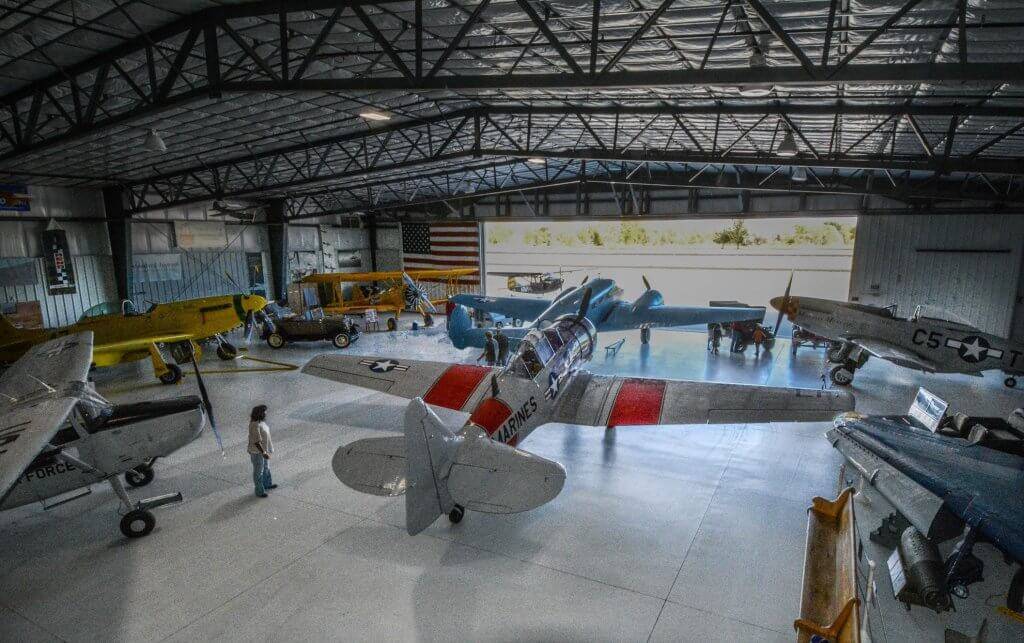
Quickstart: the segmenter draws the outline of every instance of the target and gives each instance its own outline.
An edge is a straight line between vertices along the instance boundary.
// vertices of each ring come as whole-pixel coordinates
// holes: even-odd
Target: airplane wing
[[[0,377],[0,499],[12,487],[33,459],[42,451],[57,432],[80,398],[92,359],[93,333],[88,331],[62,337],[34,346]]]
[[[606,317],[596,324],[599,331],[610,331],[634,329],[646,324],[653,327],[662,327],[683,326],[712,323],[725,323],[737,321],[762,321],[765,313],[764,308],[724,307],[648,306],[635,307],[628,302],[618,302]]]
[[[473,294],[460,294],[450,297],[451,302],[489,313],[497,313],[507,317],[525,320],[530,320],[534,319],[547,309],[551,304],[550,300],[539,299],[504,297],[495,297]]]
[[[189,334],[170,334],[166,335],[158,335],[146,337],[133,338],[121,341],[103,343],[95,346],[95,351],[122,351],[126,352],[137,351],[148,351],[151,344],[158,344],[171,343],[193,339],[203,339]]]
[[[581,372],[561,395],[561,399],[552,421],[583,425],[602,426],[709,423],[713,424],[784,421],[831,421],[838,413],[854,409],[854,397],[845,391],[786,388],[702,382],[604,376]]]
[[[338,382],[375,390],[408,399],[420,397],[428,404],[455,410],[469,412],[490,389],[490,378],[493,368],[469,364],[455,364],[432,361],[328,354],[315,357],[303,367],[302,372]]]
[[[935,371],[937,364],[911,351],[897,345],[878,339],[857,337],[849,341],[861,347],[873,355],[899,365],[926,371]]]

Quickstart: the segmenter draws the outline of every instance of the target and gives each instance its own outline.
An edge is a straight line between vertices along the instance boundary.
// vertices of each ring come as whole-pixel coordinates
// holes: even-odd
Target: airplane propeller
[[[412,278],[407,273],[403,272],[402,279],[407,289],[406,296],[406,300],[411,307],[415,304],[421,306],[426,310],[432,313],[437,313],[436,308],[430,299],[425,289],[416,284]]]
[[[201,398],[207,413],[212,431],[223,456],[225,455],[223,441],[216,426],[212,404],[209,398],[198,364],[194,345],[189,347],[190,359],[193,366]]]
[[[589,309],[592,295],[592,289],[588,287],[584,290],[583,295],[577,315],[577,320],[580,321],[585,317]]]
[[[646,276],[647,275],[642,275],[642,281],[644,285],[646,291],[650,291],[652,288]]]
[[[773,337],[777,337],[782,321],[784,315],[789,306],[791,289],[794,274],[792,270],[790,276],[784,295],[782,303],[779,308],[779,311],[774,329],[773,330]]]

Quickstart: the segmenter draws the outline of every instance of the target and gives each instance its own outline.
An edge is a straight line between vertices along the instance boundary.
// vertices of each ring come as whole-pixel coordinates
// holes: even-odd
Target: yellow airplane
[[[196,342],[212,338],[218,341],[217,354],[222,359],[233,359],[239,352],[221,335],[239,326],[252,324],[255,315],[268,304],[263,296],[237,294],[201,298],[154,305],[144,313],[136,313],[128,300],[120,304],[109,302],[92,307],[73,325],[51,329],[18,329],[0,314],[0,363],[9,364],[17,360],[31,347],[60,336],[92,330],[94,336],[93,366],[101,367],[150,358],[157,378],[164,384],[173,384],[181,380],[182,370],[175,364],[166,363],[159,346],[184,341]]]
[[[397,330],[397,318],[406,308],[419,310],[428,326],[432,324],[431,312],[435,312],[435,304],[444,304],[448,297],[458,293],[457,288],[460,277],[467,276],[479,272],[474,268],[460,269],[370,272],[362,273],[329,273],[315,274],[304,277],[300,283],[317,285],[319,303],[326,314],[345,314],[362,313],[371,308],[381,312],[391,312],[395,315],[386,322],[388,330]],[[446,297],[431,300],[426,290],[418,284],[418,280],[445,280]]]

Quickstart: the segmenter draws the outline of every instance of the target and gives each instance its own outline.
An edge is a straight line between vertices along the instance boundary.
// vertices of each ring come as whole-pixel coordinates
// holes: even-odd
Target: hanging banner
[[[176,244],[179,248],[188,250],[197,249],[222,249],[227,245],[226,230],[223,222],[175,220],[174,225]]]
[[[26,212],[30,211],[30,197],[27,186],[22,184],[0,184],[0,211],[7,211]]]
[[[137,275],[136,279],[143,283],[173,282],[182,280],[183,273],[181,255],[174,253],[154,254],[136,255],[133,269]]]
[[[49,229],[41,232],[43,256],[46,273],[48,291],[51,295],[64,294],[73,294],[77,291],[72,259],[65,231],[60,229]]]

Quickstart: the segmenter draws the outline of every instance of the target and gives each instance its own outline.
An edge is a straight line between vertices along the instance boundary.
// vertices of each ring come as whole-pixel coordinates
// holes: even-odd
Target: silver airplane
[[[488,513],[514,513],[536,508],[557,496],[566,480],[563,465],[517,448],[532,431],[550,422],[607,427],[635,425],[830,420],[839,412],[853,408],[853,397],[844,392],[603,376],[581,370],[593,353],[597,331],[586,315],[591,291],[586,290],[577,313],[563,314],[542,328],[534,327],[523,337],[508,367],[493,367],[414,360],[336,355],[319,355],[302,368],[305,373],[410,399],[404,418],[404,436],[363,439],[339,448],[332,459],[333,471],[344,484],[360,492],[383,496],[405,495],[407,533],[415,536],[443,514],[457,524],[467,509]],[[471,413],[461,428],[446,426],[429,406]],[[469,317],[465,308],[459,305],[452,313]]]
[[[182,500],[180,492],[133,502],[121,478],[122,474],[131,487],[141,487],[154,480],[153,462],[197,439],[210,417],[208,398],[201,386],[202,398],[194,396],[127,404],[112,404],[94,391],[87,378],[92,359],[93,333],[89,331],[61,337],[33,347],[0,377],[0,511],[38,502],[48,509],[89,494],[91,484],[108,482],[121,502],[125,512],[119,524],[123,535],[133,538],[148,535],[156,525],[151,509]]]
[[[898,317],[892,308],[881,308],[860,304],[805,297],[790,296],[787,286],[786,295],[771,300],[771,305],[795,325],[832,341],[826,357],[835,365],[830,371],[830,379],[835,385],[848,386],[853,382],[856,370],[865,364],[869,356],[874,356],[911,369],[935,373],[959,373],[979,375],[984,371],[999,370],[1006,374],[1004,385],[1013,389],[1017,384],[1017,376],[1024,374],[1024,345],[981,331],[969,324],[926,316],[920,306],[911,318]]]

